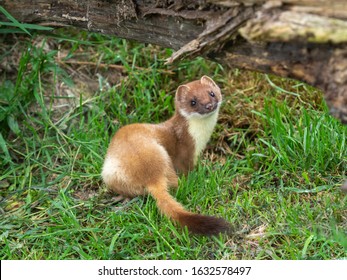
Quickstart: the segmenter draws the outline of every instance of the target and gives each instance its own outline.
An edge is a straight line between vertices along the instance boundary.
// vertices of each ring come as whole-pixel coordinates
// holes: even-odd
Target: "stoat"
[[[132,124],[123,127],[113,136],[106,155],[102,171],[102,177],[108,188],[121,195],[128,197],[150,194],[156,201],[161,212],[177,222],[182,226],[187,226],[189,231],[199,234],[211,235],[229,231],[229,224],[223,219],[210,216],[195,214],[188,211],[169,194],[168,187],[178,187],[178,178],[176,171],[185,174],[193,168],[197,161],[199,155],[205,147],[209,140],[216,123],[222,99],[220,88],[216,84],[211,78],[204,76],[200,79],[178,87],[175,96],[175,114],[168,120],[159,124]]]

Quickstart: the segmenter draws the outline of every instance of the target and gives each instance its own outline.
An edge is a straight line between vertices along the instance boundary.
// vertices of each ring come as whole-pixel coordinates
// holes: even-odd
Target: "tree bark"
[[[99,32],[171,48],[178,50],[167,60],[170,63],[182,57],[204,56],[228,66],[270,73],[303,81],[323,90],[328,105],[332,114],[340,119],[343,123],[347,123],[347,4],[345,0],[271,0],[203,0],[199,1],[185,0],[35,0],[28,1],[12,0],[0,0],[0,4],[18,20],[22,22],[54,26],[73,26],[95,32]],[[5,21],[5,17],[0,14],[0,20]]]

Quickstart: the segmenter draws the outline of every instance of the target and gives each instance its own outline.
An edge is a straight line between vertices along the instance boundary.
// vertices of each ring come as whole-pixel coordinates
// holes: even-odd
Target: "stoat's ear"
[[[208,85],[214,87],[218,87],[214,81],[209,77],[205,75],[203,76],[202,76],[200,80],[201,84],[206,85]]]
[[[187,94],[190,90],[190,88],[186,85],[181,85],[177,88],[176,93],[176,100],[178,100],[180,102],[184,101]]]

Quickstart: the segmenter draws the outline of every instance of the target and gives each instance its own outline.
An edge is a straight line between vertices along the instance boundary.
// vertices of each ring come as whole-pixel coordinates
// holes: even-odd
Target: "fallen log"
[[[171,48],[177,51],[166,62],[171,63],[183,57],[205,56],[227,66],[269,73],[302,81],[321,89],[332,114],[347,124],[347,6],[345,0],[274,0],[270,1],[260,0],[207,0],[203,1],[181,0],[135,0],[131,1],[119,0],[35,0],[28,1],[12,0],[1,0],[0,4],[20,22],[31,23],[55,27],[73,26],[95,32],[110,34],[124,38]],[[7,19],[4,15],[0,15],[1,22]]]

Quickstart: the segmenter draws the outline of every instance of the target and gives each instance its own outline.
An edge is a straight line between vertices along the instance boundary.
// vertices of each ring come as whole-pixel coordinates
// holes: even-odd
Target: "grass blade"
[[[22,31],[26,33],[30,36],[31,36],[30,32],[22,25],[24,24],[19,23],[14,17],[1,6],[0,7],[0,12],[2,12],[13,24],[13,26],[15,26],[22,30]]]

